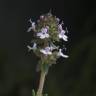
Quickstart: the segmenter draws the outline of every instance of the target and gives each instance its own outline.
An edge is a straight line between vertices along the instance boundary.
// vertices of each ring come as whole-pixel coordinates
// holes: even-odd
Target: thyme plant
[[[50,13],[52,12],[49,12],[49,13],[41,15],[39,19],[38,18],[37,22],[34,22],[30,19],[29,21],[31,25],[28,29],[27,32],[32,32],[33,35],[32,36],[31,47],[30,45],[26,46],[28,47],[28,51],[32,51],[31,50],[35,53],[35,55],[39,57],[39,62],[38,60],[39,67],[39,71],[41,75],[40,76],[39,86],[38,87],[38,88],[36,93],[33,89],[32,94],[32,96],[47,96],[47,94],[43,94],[43,90],[45,78],[48,72],[48,70],[52,64],[56,64],[57,59],[61,56],[64,58],[68,58],[68,55],[66,55],[62,52],[67,48],[63,47],[65,48],[60,48],[59,44],[61,39],[65,42],[69,41],[68,40],[67,31],[68,33],[67,29],[64,30],[62,26],[63,24],[63,23],[60,19],[55,16]]]

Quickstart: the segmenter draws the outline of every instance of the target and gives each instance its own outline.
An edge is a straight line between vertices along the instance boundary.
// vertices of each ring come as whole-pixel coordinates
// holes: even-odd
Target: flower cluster
[[[55,61],[61,56],[65,58],[68,58],[68,55],[65,55],[63,52],[64,47],[62,50],[59,45],[56,44],[56,42],[60,42],[61,39],[66,42],[67,40],[68,42],[68,36],[66,35],[67,31],[68,30],[64,30],[62,26],[63,26],[63,25],[62,21],[60,24],[60,19],[55,16],[53,16],[50,12],[46,14],[40,16],[39,21],[38,19],[36,23],[34,22],[30,19],[29,21],[31,25],[28,29],[27,33],[28,32],[32,31],[33,36],[32,41],[32,46],[27,45],[29,46],[27,46],[29,51],[32,50],[33,50],[33,51],[40,59],[40,63],[43,64],[49,64],[51,65],[57,62]]]

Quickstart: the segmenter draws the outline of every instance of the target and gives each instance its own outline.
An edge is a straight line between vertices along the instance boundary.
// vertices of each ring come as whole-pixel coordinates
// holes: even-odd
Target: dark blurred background
[[[49,96],[96,96],[96,5],[95,0],[0,0],[0,96],[31,96],[31,91],[34,87],[35,91],[38,85],[39,75],[36,71],[37,58],[32,52],[28,53],[28,51],[26,47],[30,42],[32,34],[33,33],[28,33],[26,32],[28,28],[29,24],[28,22],[29,18],[32,18],[32,20],[36,20],[41,14],[49,12],[50,9],[52,9],[52,13],[63,20],[66,27],[68,28],[69,32],[69,41],[66,46],[67,46],[67,53],[70,57],[67,59],[60,58],[57,62],[57,64],[52,66],[49,71],[49,73],[47,76],[45,85],[44,90],[44,92],[49,94]]]

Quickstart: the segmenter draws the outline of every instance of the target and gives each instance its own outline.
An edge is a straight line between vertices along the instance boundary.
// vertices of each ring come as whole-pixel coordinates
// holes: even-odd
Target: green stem
[[[35,96],[44,96],[42,95],[44,84],[46,73],[46,72],[41,71],[40,81],[39,82],[39,86],[37,91],[37,95]]]

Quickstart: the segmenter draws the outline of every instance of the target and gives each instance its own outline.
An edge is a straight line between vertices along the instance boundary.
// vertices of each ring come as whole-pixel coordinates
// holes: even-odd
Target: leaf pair
[[[36,93],[34,89],[32,91],[32,96],[36,96]],[[41,94],[43,95],[41,96],[48,96],[48,94],[43,94],[45,95]]]

